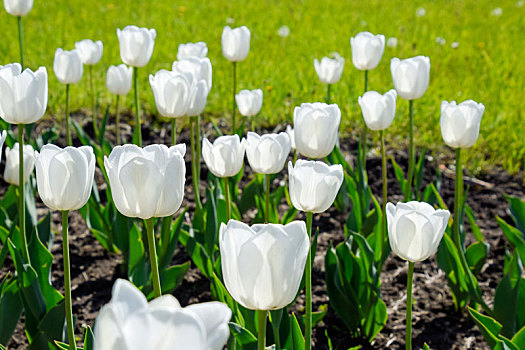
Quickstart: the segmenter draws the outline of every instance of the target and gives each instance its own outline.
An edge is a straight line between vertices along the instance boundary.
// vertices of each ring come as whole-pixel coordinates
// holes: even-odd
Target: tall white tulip
[[[261,109],[263,101],[263,93],[261,89],[254,90],[242,90],[237,94],[235,96],[236,103],[238,108],[240,112],[243,116],[253,116],[259,113]]]
[[[120,46],[120,55],[123,62],[128,65],[134,67],[143,67],[148,63],[152,55],[155,43],[156,33],[155,29],[140,28],[134,25],[129,25],[122,29],[117,29],[117,34]]]
[[[335,104],[328,105],[324,103],[304,103],[294,109],[294,132],[296,148],[299,153],[307,157],[316,159],[325,157],[331,153],[337,141],[341,114],[339,107]]]
[[[443,101],[441,105],[441,116],[440,120],[442,137],[446,144],[455,148],[468,148],[474,145],[478,138],[481,120],[485,110],[485,106],[472,100],[468,100],[457,105],[455,101],[450,102]]]
[[[297,209],[305,212],[320,213],[326,211],[333,203],[342,184],[344,178],[343,167],[339,164],[328,166],[325,162],[315,161],[297,160],[294,167],[291,161],[288,164],[289,180],[289,190],[290,196],[293,206]]]
[[[419,98],[426,92],[429,83],[430,63],[430,59],[425,56],[418,56],[402,60],[398,58],[393,58],[391,61],[391,72],[394,85],[399,96],[408,100],[414,100]]]
[[[286,161],[291,149],[291,144],[289,136],[285,131],[278,134],[267,134],[260,136],[257,134],[252,132],[248,132],[246,146],[246,154],[250,165],[254,172],[262,174],[274,174],[280,172],[284,167]]]
[[[48,94],[48,79],[46,67],[40,67],[35,73],[27,68],[22,72],[21,64],[15,63],[0,67],[0,117],[10,124],[28,124],[33,123],[42,118],[47,108]]]
[[[138,217],[142,219],[149,219],[153,217],[164,217],[173,215],[180,207],[183,199],[186,171],[184,158],[186,147],[183,143],[169,148],[164,145],[155,144],[141,148],[135,145],[116,146],[108,157],[103,157],[111,188],[114,203],[121,214],[128,217]]]
[[[244,60],[248,54],[250,49],[250,40],[251,34],[249,29],[245,26],[233,29],[228,26],[224,27],[221,39],[222,43],[222,51],[225,58],[232,62],[238,62]]]
[[[3,0],[5,9],[10,15],[18,17],[22,17],[27,15],[32,8],[33,6],[33,0]]]
[[[341,78],[344,67],[344,58],[337,55],[335,58],[323,57],[320,62],[317,58],[314,61],[314,67],[320,81],[325,84],[334,84],[338,82]]]
[[[375,130],[383,130],[389,127],[392,123],[395,115],[396,107],[396,101],[397,95],[396,91],[393,89],[382,95],[375,91],[368,91],[363,96],[358,98],[358,102],[362,110],[363,117],[368,128]]]
[[[239,221],[230,220],[227,225],[222,223],[219,234],[219,244],[221,255],[221,262],[225,285],[228,291],[235,300],[246,308],[254,310],[275,310],[283,308],[293,301],[298,291],[303,274],[309,249],[309,242],[305,223],[301,221],[295,221],[284,226],[276,224],[256,224],[251,227]]]
[[[197,57],[190,57],[173,62],[172,69],[174,72],[183,73],[190,73],[196,81],[204,80],[206,83],[208,91],[211,90],[212,84],[212,67],[210,59],[206,57],[201,58]]]
[[[19,186],[19,143],[15,143],[12,149],[7,146],[5,152],[6,156],[6,160],[4,174],[4,180],[10,184],[17,186]],[[35,163],[35,151],[31,145],[23,145],[23,159],[24,177],[23,182],[26,183],[33,171]]]
[[[218,302],[210,302],[195,304],[182,308],[177,299],[170,295],[165,295],[152,300],[148,303],[146,297],[131,283],[122,279],[117,279],[112,288],[112,297],[109,303],[104,305],[97,316],[94,329],[94,350],[111,350],[117,348],[124,350],[140,349],[153,349],[160,350],[177,349],[218,350],[223,348],[229,336],[228,323],[232,315],[231,311],[225,304]]]
[[[192,57],[203,58],[207,56],[208,52],[208,48],[206,42],[200,42],[194,43],[188,42],[190,43],[183,43],[179,44],[178,49],[177,56],[177,60],[181,60]]]
[[[95,42],[90,39],[85,39],[75,43],[75,48],[79,51],[81,59],[83,64],[88,65],[94,65],[98,63],[102,57],[103,51],[103,43],[99,40]]]
[[[246,148],[246,141],[243,137],[241,141],[236,133],[235,135],[227,135],[218,137],[212,144],[207,138],[203,139],[202,150],[202,156],[209,170],[216,176],[221,178],[234,176],[239,172],[243,164],[243,160]]]
[[[59,81],[64,84],[74,84],[78,82],[82,78],[83,72],[83,64],[81,58],[80,53],[76,48],[70,51],[66,51],[61,48],[58,48],[55,53],[53,68],[56,76]]]
[[[127,95],[131,89],[132,80],[133,72],[132,68],[125,65],[125,64],[121,64],[117,66],[112,65],[108,68],[106,82],[107,87],[110,92],[117,95]]]
[[[352,60],[354,65],[357,69],[365,71],[374,69],[378,66],[383,54],[385,46],[385,39],[384,35],[374,35],[369,32],[359,32],[356,36],[351,38],[350,42],[352,50]]]
[[[92,189],[95,167],[95,156],[92,147],[88,146],[83,146],[78,148],[72,147],[60,148],[52,144],[46,144],[41,148],[40,153],[35,152],[36,162],[35,160],[38,192],[45,205],[54,210],[66,211],[79,209],[85,205],[89,198]]]
[[[149,79],[154,95],[157,108],[160,114],[165,117],[175,118],[185,116],[190,104],[191,88],[191,75],[178,73],[166,70],[160,70],[154,75],[150,75]]]

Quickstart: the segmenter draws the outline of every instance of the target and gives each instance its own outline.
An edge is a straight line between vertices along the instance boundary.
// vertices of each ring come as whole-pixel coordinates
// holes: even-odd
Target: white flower
[[[295,138],[295,133],[293,128],[289,125],[287,125],[286,130],[287,133],[290,139],[291,143],[291,147],[294,151],[296,149]]]
[[[392,123],[395,115],[396,107],[396,101],[397,95],[396,91],[392,89],[383,95],[375,91],[368,91],[363,96],[358,98],[358,102],[362,110],[362,114],[366,124],[371,130],[383,130],[389,127]]]
[[[257,89],[255,90],[241,90],[235,97],[236,103],[238,108],[240,112],[243,116],[253,116],[259,113],[261,109],[263,101],[263,93],[261,89]]]
[[[396,48],[398,44],[398,42],[397,38],[393,37],[389,37],[391,38],[388,38],[386,45],[390,48]]]
[[[278,35],[281,37],[285,38],[289,36],[290,34],[290,28],[288,26],[284,25],[278,29]]]
[[[111,93],[119,95],[127,95],[131,89],[133,70],[132,68],[125,65],[125,64],[121,64],[117,66],[110,66],[107,72],[107,76],[106,83],[108,89]]]
[[[120,53],[122,61],[129,66],[138,67],[143,67],[148,63],[152,55],[155,43],[156,33],[155,29],[140,28],[133,25],[129,25],[122,29],[117,29],[117,34],[120,46]]]
[[[362,32],[350,39],[350,42],[352,50],[352,60],[355,67],[360,70],[371,70],[377,67],[383,55],[385,44],[385,39],[384,35],[374,35],[369,32]]]
[[[79,51],[81,59],[83,64],[88,65],[93,65],[97,64],[100,60],[102,56],[103,52],[103,44],[101,40],[94,42],[88,38],[83,40],[75,43],[75,48]]]
[[[20,17],[26,16],[33,6],[33,0],[4,0],[4,6],[6,10],[9,14],[13,16]]]
[[[204,58],[208,55],[208,50],[207,46],[205,42],[200,42],[194,43],[188,42],[190,43],[183,43],[179,44],[177,55],[177,60],[181,60],[192,57]]]
[[[185,74],[164,70],[160,70],[154,75],[150,75],[149,79],[151,87],[153,91],[156,105],[160,114],[165,117],[173,118],[185,116],[189,108],[191,101],[191,84],[192,78],[190,74]]]
[[[224,57],[228,60],[232,62],[238,62],[244,60],[248,54],[250,49],[250,40],[251,34],[249,29],[245,26],[233,29],[226,25],[223,30],[221,41],[222,41],[222,50]]]
[[[19,143],[15,143],[12,149],[6,147],[5,153],[6,157],[6,161],[4,173],[4,180],[9,183],[18,187],[19,183]],[[34,169],[35,159],[35,151],[31,145],[23,145],[23,161],[24,177],[23,181],[25,184],[28,180]],[[2,142],[3,145],[3,139]]]
[[[416,16],[418,17],[422,17],[426,15],[426,11],[425,8],[421,7],[419,7],[416,11]]]
[[[440,45],[442,45],[446,44],[446,40],[442,37],[438,36],[437,38],[436,36],[435,42]]]
[[[323,57],[319,63],[318,59],[314,59],[314,67],[319,79],[323,83],[328,84],[332,84],[336,83],[340,80],[344,67],[344,60],[345,59],[336,54],[335,58]]]
[[[391,73],[395,88],[399,96],[408,100],[414,100],[419,98],[426,92],[429,83],[430,63],[430,59],[425,56],[419,56],[401,60],[395,57],[391,61]]]
[[[451,48],[456,49],[459,47],[459,42],[455,41],[456,42],[451,43]]]
[[[257,134],[249,131],[247,135],[246,153],[249,163],[254,172],[262,174],[274,174],[280,172],[284,166],[291,149],[290,139],[287,133],[283,132],[276,134],[267,134],[260,136]]]
[[[202,148],[202,156],[209,170],[217,177],[230,177],[236,175],[240,170],[242,166],[246,147],[246,141],[244,138],[240,140],[239,136],[236,134],[218,137],[213,144],[206,138],[203,139]]]
[[[440,120],[442,137],[447,145],[456,148],[460,147],[465,148],[471,147],[475,143],[479,136],[480,123],[485,109],[485,106],[472,100],[468,100],[456,105],[455,101],[450,102],[443,101],[441,105],[441,116]]]
[[[501,8],[499,7],[495,8],[491,11],[492,16],[496,16],[497,17],[501,16],[503,12]]]
[[[74,49],[70,51],[66,51],[61,48],[58,48],[55,53],[53,68],[56,76],[59,81],[63,84],[74,84],[78,82],[82,78],[83,72],[83,64],[78,50]]]

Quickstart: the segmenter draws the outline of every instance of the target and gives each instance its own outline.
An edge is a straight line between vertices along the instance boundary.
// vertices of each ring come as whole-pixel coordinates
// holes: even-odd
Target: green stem
[[[407,291],[406,314],[406,350],[412,350],[412,288],[413,280],[414,264],[413,262],[409,262],[407,281]]]
[[[253,116],[249,119],[251,119],[251,130],[252,132],[256,132],[255,127],[255,122],[254,124],[255,118],[255,116]]]
[[[116,97],[116,144],[119,145],[121,144],[120,135],[120,112],[119,107],[120,109],[119,102],[120,97],[118,94]]]
[[[200,147],[198,146],[199,142],[198,130],[196,136],[195,132],[196,124],[196,119],[198,122],[198,117],[191,117],[190,124],[190,137],[191,159],[192,177],[194,193],[195,201],[197,207],[201,208],[202,205],[200,200],[199,183],[200,178],[199,176],[200,160],[199,153]]]
[[[201,152],[201,147],[202,145],[200,141],[201,134],[200,125],[200,116],[196,116],[195,119],[195,129],[196,135],[195,133],[196,141],[196,156],[197,162],[196,160],[197,174],[197,178],[200,182],[200,158],[202,153]],[[198,197],[199,204],[200,206],[200,194]]]
[[[66,124],[66,128],[67,142],[68,146],[72,146],[72,142],[70,126],[69,106],[69,96],[70,84],[66,84],[66,107],[65,112]]]
[[[171,142],[173,146],[176,145],[176,120],[175,118],[171,118]]]
[[[141,129],[140,108],[139,102],[138,83],[138,67],[133,67],[134,89],[135,106],[136,112],[136,119],[135,132],[137,135],[137,145],[142,148],[142,136]]]
[[[148,242],[150,259],[152,278],[154,293],[154,298],[160,297],[162,294],[161,289],[160,278],[159,274],[157,257],[155,239],[153,225],[153,218],[148,218],[150,219],[145,220],[146,225]]]
[[[257,310],[258,328],[258,350],[263,350],[265,349],[266,339],[266,327],[267,313],[269,313],[265,310]]]
[[[379,266],[381,266],[382,256],[383,254],[386,235],[386,214],[387,192],[387,169],[386,156],[385,139],[384,130],[380,130],[381,146],[382,168],[382,214],[383,212],[382,219],[381,233],[380,244],[380,255]]]
[[[327,84],[327,93],[325,99],[326,103],[329,104],[330,104],[331,98],[331,85],[333,84]]]
[[[22,17],[20,16],[17,17],[18,27],[19,42],[20,58],[20,63],[23,71],[24,67],[24,63],[23,44],[23,32]]]
[[[265,177],[266,188],[265,203],[265,223],[269,223],[270,221],[269,222],[270,198],[270,174],[266,174]]]
[[[227,223],[231,218],[231,199],[229,185],[229,178],[224,176],[225,199],[226,199],[227,220]]]
[[[64,272],[65,306],[67,329],[69,348],[71,350],[76,350],[76,345],[74,331],[71,291],[70,259],[69,254],[68,229],[68,217],[69,211],[65,210],[67,211],[62,211],[62,223],[63,245],[63,260]]]
[[[233,77],[232,98],[232,134],[236,134],[236,102],[235,98],[236,92],[236,83],[237,85],[236,78],[237,80],[236,74],[237,76],[236,67],[236,62],[233,62]]]
[[[305,306],[305,350],[311,350],[312,326],[312,284],[311,280],[312,264],[312,257],[311,244],[311,236],[312,228],[313,212],[306,212],[306,221],[307,231],[309,239],[310,249],[307,258],[305,270],[305,293],[306,297]]]
[[[361,163],[363,168],[366,172],[366,165],[367,145],[367,135],[368,129],[367,127],[363,117],[363,122],[362,143],[362,159]],[[364,70],[364,92],[368,92],[368,70]]]
[[[414,132],[414,124],[413,105],[414,101],[410,99],[409,104],[409,162],[408,175],[406,184],[404,197],[405,201],[411,201],[412,197],[413,176],[415,164],[415,155]]]
[[[25,225],[25,201],[24,178],[24,159],[23,161],[24,156],[23,152],[24,146],[24,124],[18,124],[18,131],[19,153],[19,231],[20,241],[22,253],[23,258],[27,264],[31,265],[30,258],[28,248]]]
[[[96,102],[95,91],[94,87],[92,69],[93,65],[89,65],[89,72],[90,86],[92,101],[92,120],[94,132],[95,136],[98,137],[99,132],[98,128],[98,124],[96,110]]]

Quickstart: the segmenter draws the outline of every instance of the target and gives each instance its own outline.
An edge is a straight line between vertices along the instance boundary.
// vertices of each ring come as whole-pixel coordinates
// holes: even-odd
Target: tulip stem
[[[231,202],[229,186],[229,179],[228,177],[224,177],[224,183],[225,195],[226,203],[227,219],[227,223],[231,218]]]
[[[383,258],[383,254],[386,232],[386,214],[387,192],[387,186],[388,188],[387,179],[387,173],[386,154],[385,139],[384,130],[380,130],[381,147],[382,169],[382,221],[380,242],[379,249],[380,257],[378,266],[381,267]]]
[[[154,294],[154,298],[160,297],[162,295],[158,265],[155,240],[153,225],[153,217],[145,220],[147,232],[149,250],[152,278]]]
[[[116,95],[116,137],[116,144],[119,145],[121,144],[120,135],[120,112],[119,107],[120,109],[119,102],[120,96],[118,95]]]
[[[270,200],[270,174],[266,174],[265,177],[266,188],[265,205],[266,203],[265,212],[265,223],[269,223],[270,222],[269,220]]]
[[[190,124],[190,134],[191,156],[192,178],[193,182],[195,202],[197,207],[200,209],[202,206],[200,198],[199,185],[200,178],[199,174],[200,162],[200,150],[199,141],[200,137],[199,134],[199,130],[197,130],[197,134],[195,134],[195,129],[198,128],[198,117],[191,117]]]
[[[312,285],[311,281],[312,263],[312,253],[316,254],[311,251],[311,237],[313,214],[312,212],[306,212],[306,223],[309,240],[310,249],[307,258],[305,270],[305,295],[306,299],[305,304],[305,350],[311,350],[312,325]]]
[[[409,262],[407,281],[407,292],[406,315],[406,350],[412,350],[412,288],[413,280],[414,264],[413,262]]]
[[[258,350],[263,350],[265,349],[266,341],[266,329],[267,313],[269,313],[265,310],[257,310],[258,328]]]
[[[137,137],[137,145],[142,148],[142,136],[141,129],[140,108],[139,102],[138,83],[138,67],[133,67],[134,90],[135,105],[136,113],[136,122],[134,134],[135,133]]]
[[[412,185],[415,162],[415,155],[414,132],[414,125],[413,104],[414,100],[410,100],[409,103],[409,163],[407,180],[405,184],[405,189],[404,197],[405,201],[410,201],[412,198]]]
[[[367,127],[366,123],[363,117],[363,122],[362,143],[362,159],[361,163],[364,170],[366,173],[366,165],[367,145]],[[366,93],[368,90],[368,70],[364,70],[364,92]]]
[[[69,348],[71,350],[76,350],[76,344],[74,335],[73,312],[72,310],[71,291],[70,259],[69,254],[68,229],[68,217],[69,211],[62,211],[63,256],[64,277],[65,303],[65,307]]]
[[[93,75],[92,70],[93,66],[89,64],[89,72],[90,86],[92,101],[92,120],[94,133],[97,138],[99,133],[98,127],[98,124],[96,110],[96,101],[94,85],[93,80]]]
[[[20,63],[23,71],[24,67],[24,63],[23,44],[23,30],[22,17],[20,16],[17,17],[18,27],[19,42],[20,58]]]
[[[175,118],[171,118],[171,140],[172,146],[176,145],[176,120]]]
[[[326,103],[329,104],[330,104],[331,98],[331,85],[333,84],[327,84],[327,93],[325,99]]]
[[[72,142],[70,126],[69,106],[69,96],[70,84],[66,84],[66,107],[65,111],[66,125],[67,146],[72,146]]]
[[[236,81],[237,77],[236,66],[236,62],[233,62],[233,77],[232,98],[232,134],[236,134],[236,102],[235,98],[236,92],[236,87],[237,83]]]
[[[23,152],[24,146],[24,124],[18,124],[19,157],[19,231],[20,241],[22,253],[23,258],[27,264],[31,265],[28,249],[26,233],[25,226],[25,201],[24,178],[24,162],[23,158],[24,156]]]
[[[196,157],[197,161],[196,164],[197,176],[197,180],[200,181],[200,158],[202,153],[201,152],[201,145],[202,145],[200,141],[201,134],[200,125],[200,116],[196,116],[195,119],[195,123],[196,151]],[[200,205],[200,194],[198,199]]]

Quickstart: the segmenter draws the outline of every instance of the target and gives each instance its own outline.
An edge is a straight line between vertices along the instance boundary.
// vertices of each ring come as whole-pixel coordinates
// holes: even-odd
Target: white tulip
[[[61,211],[78,209],[84,206],[90,197],[93,183],[96,159],[92,147],[88,146],[83,146],[78,148],[72,147],[60,148],[52,144],[46,144],[41,148],[40,153],[35,152],[36,175],[38,191],[40,197],[46,206],[52,209]]]
[[[291,143],[288,134],[284,132],[277,134],[267,134],[260,136],[257,134],[252,132],[248,132],[246,146],[246,154],[250,165],[254,172],[262,174],[274,174],[279,172],[283,169],[291,149]]]
[[[295,107],[294,114],[294,132],[296,148],[299,153],[307,157],[316,159],[328,156],[332,151],[338,138],[338,133],[341,116],[340,108],[335,104],[328,105],[324,103],[304,103],[299,107]]]
[[[172,69],[174,72],[185,73],[190,73],[196,81],[204,80],[206,83],[209,92],[212,86],[212,67],[210,59],[206,57],[202,58],[196,57],[190,57],[177,61],[173,62]]]
[[[249,29],[245,26],[233,29],[228,26],[224,27],[221,39],[222,43],[222,50],[224,57],[228,60],[232,62],[238,62],[244,60],[248,54],[250,49],[250,40],[251,34]]]
[[[355,67],[360,70],[371,70],[377,67],[382,57],[385,46],[385,39],[384,35],[374,35],[369,32],[362,32],[350,39],[350,42],[352,50],[352,60]]]
[[[423,56],[419,56],[401,60],[395,57],[391,61],[391,73],[395,88],[399,96],[408,100],[414,100],[419,98],[426,92],[429,83],[430,63],[430,58]]]
[[[395,116],[397,92],[393,89],[382,95],[375,91],[368,91],[363,96],[358,98],[358,102],[362,110],[363,117],[368,128],[375,130],[383,130],[389,127],[392,123]]]
[[[443,101],[441,105],[441,116],[440,120],[442,137],[446,144],[455,148],[467,148],[473,146],[478,139],[481,120],[485,110],[485,106],[472,100],[468,100],[456,105],[455,101],[450,102]]]
[[[148,219],[152,217],[164,217],[173,215],[180,207],[183,199],[186,170],[184,159],[186,147],[183,143],[169,148],[164,145],[153,144],[142,148],[135,145],[128,144],[123,146],[116,146],[108,157],[103,157],[111,188],[114,203],[121,214],[128,217],[138,217],[142,219]]]
[[[46,67],[40,67],[36,72],[26,69],[22,72],[21,64],[15,63],[0,67],[0,117],[10,124],[28,124],[33,123],[42,118],[47,108],[48,96],[48,79]]]
[[[259,113],[261,109],[263,101],[263,93],[261,89],[257,89],[255,90],[242,90],[237,94],[235,96],[236,103],[241,115],[246,116],[253,116]]]
[[[390,37],[389,39],[388,37],[387,44],[386,42],[387,47],[392,48],[396,48],[398,44],[398,39],[394,37]]]
[[[4,0],[4,6],[6,11],[11,15],[18,17],[22,17],[27,15],[32,8],[33,6],[33,0]]]
[[[329,84],[334,84],[338,82],[341,78],[344,67],[344,58],[338,55],[337,54],[335,58],[323,57],[319,63],[318,59],[314,59],[314,67],[319,79],[322,83]]]
[[[129,67],[124,64],[121,64],[117,66],[110,66],[107,72],[107,76],[106,83],[108,90],[112,93],[118,95],[127,95],[131,89],[132,80],[133,74],[133,68]]]
[[[143,349],[168,350],[175,349],[218,350],[223,348],[229,336],[228,323],[232,315],[231,311],[225,304],[218,302],[209,302],[192,305],[182,308],[176,298],[171,295],[165,295],[157,298],[148,303],[146,297],[131,283],[122,279],[117,279],[112,288],[112,297],[109,303],[104,305],[97,316],[94,329],[94,350],[113,350],[117,348],[122,350]]]
[[[282,25],[278,30],[278,35],[283,38],[285,38],[289,36],[290,34],[290,28],[286,25]]]
[[[85,39],[75,43],[75,48],[79,51],[81,59],[83,64],[88,65],[94,65],[98,63],[102,57],[103,51],[103,43],[99,40],[95,42],[89,39]]]
[[[160,70],[154,75],[150,75],[149,79],[154,95],[156,105],[159,112],[162,116],[173,118],[185,116],[188,110],[191,100],[192,89],[191,82],[192,78],[191,75],[178,73],[166,70]]]
[[[64,84],[74,84],[78,82],[82,78],[83,72],[83,64],[78,50],[74,49],[70,51],[66,51],[61,48],[58,48],[55,53],[53,68],[56,76],[59,81]]]
[[[403,259],[412,262],[422,261],[433,255],[437,250],[447,225],[450,215],[449,210],[435,210],[429,203],[412,201],[405,203],[398,202],[395,206],[391,203],[387,203],[386,207],[389,241],[393,252]]]
[[[294,207],[299,210],[306,212],[320,213],[326,211],[333,203],[342,184],[344,178],[343,167],[339,164],[329,166],[323,162],[313,161],[297,160],[294,167],[290,161],[288,165],[289,179],[289,191],[291,200]]]
[[[286,129],[286,133],[287,133],[290,139],[291,143],[291,149],[295,150],[296,149],[295,138],[295,133],[293,128],[289,125],[287,125]]]
[[[12,149],[6,147],[5,153],[6,157],[6,161],[4,173],[4,180],[10,184],[17,186],[19,186],[19,143],[15,143]],[[31,145],[23,145],[23,163],[24,177],[23,182],[26,183],[33,171],[35,163],[35,151]]]
[[[241,141],[237,134],[218,137],[213,144],[206,138],[203,139],[202,148],[202,156],[209,170],[217,177],[230,177],[238,174],[242,166],[246,147],[246,141],[243,137]]]
[[[192,57],[203,58],[207,57],[208,51],[207,44],[204,42],[200,42],[194,43],[188,42],[190,43],[183,43],[179,44],[178,49],[177,56],[177,60],[181,60]]]
[[[222,222],[219,234],[219,241],[222,269],[225,285],[228,291],[235,300],[246,308],[254,310],[275,310],[283,308],[292,302],[297,294],[304,271],[306,261],[309,250],[309,242],[305,223],[301,221],[295,221],[284,226],[276,224],[256,224],[251,227],[239,221],[230,220],[227,226]]]
[[[128,65],[134,67],[143,67],[148,63],[152,55],[155,43],[156,33],[155,29],[140,28],[133,25],[129,25],[122,29],[117,29],[117,34],[120,46],[120,55],[123,62]]]

